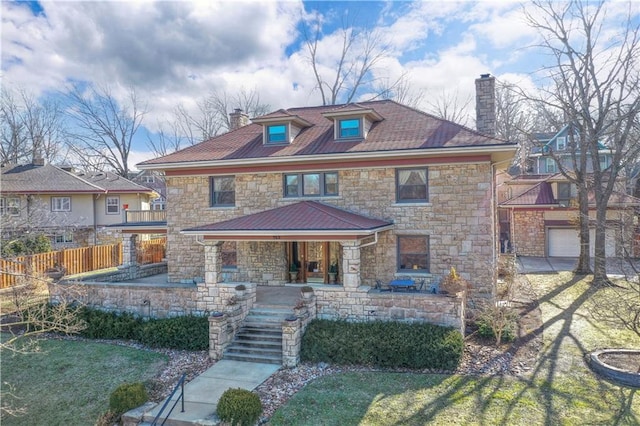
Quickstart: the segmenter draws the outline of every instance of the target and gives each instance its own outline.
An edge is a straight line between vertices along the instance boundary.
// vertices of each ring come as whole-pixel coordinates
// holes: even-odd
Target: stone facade
[[[516,225],[512,227],[512,245],[513,249],[518,255],[525,256],[545,256],[545,238],[544,215],[544,211],[538,210],[515,210],[513,213],[513,224]]]
[[[464,278],[472,282],[471,298],[490,299],[494,293],[495,272],[492,220],[492,179],[490,163],[458,163],[429,166],[429,203],[395,203],[396,168],[370,168],[339,170],[340,196],[325,198],[321,201],[361,214],[393,221],[396,229],[379,234],[379,242],[355,251],[344,251],[352,242],[341,242],[343,250],[341,278],[346,288],[356,288],[360,285],[373,285],[376,279],[387,281],[396,276],[397,235],[422,235],[430,237],[430,273],[423,277],[433,281],[446,274],[453,265]],[[167,252],[170,282],[205,277],[205,249],[191,236],[180,235],[180,230],[216,222],[275,208],[302,200],[283,197],[283,173],[237,174],[235,179],[236,207],[210,208],[209,203],[209,176],[168,177],[168,206],[167,215],[168,229]],[[250,282],[262,285],[283,285],[287,280],[287,268],[284,242],[238,242],[237,270],[227,272],[226,276],[240,282]]]

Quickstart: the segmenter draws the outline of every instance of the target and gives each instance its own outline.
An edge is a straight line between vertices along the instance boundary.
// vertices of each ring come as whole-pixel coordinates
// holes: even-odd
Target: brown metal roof
[[[394,224],[389,221],[368,217],[315,201],[303,201],[297,203],[233,219],[193,228],[183,229],[181,233],[211,236],[236,234],[241,235],[271,235],[276,236],[287,233],[294,234],[305,234],[312,233],[320,235],[323,233],[349,235],[370,235],[378,231],[389,229]]]
[[[358,103],[358,108],[370,109],[382,117],[382,121],[374,122],[365,140],[342,141],[334,139],[333,121],[322,115],[347,109],[343,106],[329,106],[294,108],[269,114],[263,117],[268,118],[276,116],[296,116],[313,124],[300,132],[292,143],[287,145],[268,146],[263,144],[263,125],[253,123],[168,155],[140,163],[141,166],[152,165],[215,161],[225,160],[270,159],[344,153],[362,153],[421,149],[497,146],[513,146],[510,142],[485,135],[460,125],[433,116],[388,100]]]
[[[558,204],[557,200],[554,198],[552,189],[550,184],[545,181],[537,184],[525,192],[502,203],[501,206],[523,206],[528,205],[532,206],[541,205],[547,205]]]

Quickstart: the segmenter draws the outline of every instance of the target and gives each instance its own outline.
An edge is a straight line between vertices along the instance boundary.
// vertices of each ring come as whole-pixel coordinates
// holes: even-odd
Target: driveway
[[[517,258],[519,273],[555,273],[563,271],[572,271],[577,263],[577,258],[543,257],[529,257],[523,256]],[[607,258],[607,271],[609,276],[622,276],[620,275],[634,276],[640,273],[640,259],[633,259],[632,264],[621,258]],[[592,260],[592,268],[593,266],[593,258]]]

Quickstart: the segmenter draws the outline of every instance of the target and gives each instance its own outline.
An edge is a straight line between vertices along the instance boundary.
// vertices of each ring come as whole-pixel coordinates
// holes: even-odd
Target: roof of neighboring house
[[[0,192],[5,193],[28,194],[57,193],[63,194],[82,193],[92,194],[99,193],[150,193],[154,191],[127,180],[112,173],[93,173],[80,176],[50,164],[42,165],[27,164],[29,165],[7,165],[1,167]]]
[[[168,155],[140,163],[141,168],[162,168],[158,165],[170,166],[182,163],[202,163],[228,160],[305,158],[318,155],[357,154],[411,150],[452,149],[466,147],[485,147],[515,149],[515,144],[504,140],[488,136],[460,125],[433,116],[389,100],[384,100],[345,105],[293,108],[286,110],[281,110],[253,119],[259,122],[271,121],[274,117],[282,117],[285,121],[294,117],[299,122],[307,122],[311,125],[303,128],[291,144],[267,145],[263,144],[263,128],[261,124],[253,123]],[[366,114],[372,117],[382,117],[380,121],[374,121],[365,139],[351,140],[335,140],[333,114],[339,115],[352,110],[356,114],[372,111]]]
[[[554,197],[551,186],[548,182],[544,181],[538,183],[534,186],[525,192],[500,204],[503,206],[526,205],[550,205],[558,203]]]
[[[211,236],[238,235],[284,235],[288,232],[295,235],[309,233],[316,233],[367,235],[390,228],[393,224],[392,222],[361,215],[316,201],[303,201],[297,203],[212,224],[182,230],[181,233]]]

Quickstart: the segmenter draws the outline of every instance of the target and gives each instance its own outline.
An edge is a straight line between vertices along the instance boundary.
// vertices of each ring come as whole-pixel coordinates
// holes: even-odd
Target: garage
[[[578,231],[574,228],[547,228],[548,257],[578,257],[580,252]],[[606,244],[605,251],[607,257],[615,257],[615,238],[611,235],[607,234],[605,244]],[[595,229],[590,229],[590,255],[594,256]]]

